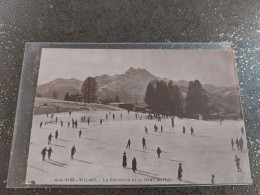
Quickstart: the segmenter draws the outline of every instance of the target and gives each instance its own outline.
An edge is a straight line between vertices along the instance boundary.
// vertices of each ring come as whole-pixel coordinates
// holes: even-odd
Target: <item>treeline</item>
[[[168,82],[155,80],[154,81],[150,81],[147,87],[145,96],[144,100],[145,102],[152,111],[156,113],[161,113],[173,115],[177,115],[181,116],[183,113],[183,101],[181,92],[178,86],[174,85],[172,81]]]
[[[155,113],[159,113],[172,115],[179,116],[184,116],[192,118],[198,118],[198,115],[202,115],[203,119],[207,119],[209,113],[208,102],[208,97],[200,82],[198,80],[190,81],[187,94],[185,98],[183,98],[182,93],[180,89],[177,85],[174,85],[172,81],[169,82],[163,81],[154,80],[149,82],[147,86],[146,92],[144,100],[150,110]]]

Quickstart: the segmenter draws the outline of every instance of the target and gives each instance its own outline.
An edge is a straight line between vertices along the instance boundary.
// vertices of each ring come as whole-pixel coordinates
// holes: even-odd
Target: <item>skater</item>
[[[135,156],[132,161],[132,169],[134,173],[135,173],[135,172],[137,169],[137,164]]]
[[[240,150],[242,151],[243,149],[243,141],[242,136],[239,141]]]
[[[214,178],[215,180],[215,175],[212,175],[211,182],[211,184],[214,184],[215,183]]]
[[[161,150],[159,146],[157,149],[158,158],[160,158]]]
[[[56,130],[55,133],[55,138],[57,141],[58,135],[58,130]]]
[[[131,143],[130,138],[127,143],[126,149],[127,148],[129,147],[130,150],[130,147]]]
[[[127,161],[126,152],[124,152],[123,155],[123,161],[122,166],[125,168],[127,165]]]
[[[48,144],[51,144],[51,140],[53,136],[52,136],[51,132],[48,137]]]
[[[113,114],[113,121],[115,118],[115,114]]]
[[[137,112],[136,114],[135,112],[136,120],[138,116],[137,117]]]
[[[76,119],[75,124],[76,129],[77,127],[78,123]]]
[[[241,130],[242,136],[244,133],[244,129],[242,125]]]
[[[74,123],[74,119],[72,119],[72,127],[73,129],[75,124]]]
[[[68,122],[68,127],[70,127],[70,122]]]
[[[87,120],[88,124],[88,126],[90,122],[90,118],[88,116],[88,122]]]
[[[179,163],[178,174],[177,179],[180,180],[181,180],[182,176],[183,169],[182,168],[182,163]]]
[[[81,129],[78,133],[79,134],[79,138],[81,138],[82,133]]]
[[[120,115],[120,116],[122,120],[122,112]]]
[[[40,128],[41,128],[43,123],[42,122],[41,120],[40,124]]]
[[[50,161],[51,157],[51,153],[53,153],[51,146],[47,151],[48,151],[48,158]]]
[[[102,125],[102,119],[100,119],[100,125]]]
[[[241,149],[240,148],[239,144],[240,145],[237,137],[235,142],[237,146],[237,150]]]
[[[58,118],[56,116],[55,121],[57,123]]]
[[[52,113],[51,118],[53,118],[53,114]]]
[[[191,130],[191,135],[194,135],[194,130],[191,126],[190,132]]]
[[[41,152],[42,156],[42,160],[45,160],[45,157],[47,149],[46,146]]]
[[[143,137],[142,141],[143,149],[146,149],[146,141],[144,137]]]
[[[172,127],[174,127],[174,117],[172,117],[171,120],[172,123]]]
[[[146,126],[145,127],[145,133],[148,134],[148,130]]]
[[[64,122],[60,121],[61,123],[61,127],[63,127],[63,123]]]
[[[183,134],[185,134],[185,126],[183,126]]]
[[[163,126],[161,124],[161,132],[163,132]]]
[[[234,142],[233,137],[231,140],[232,150],[234,150],[234,147],[233,149],[234,145]]]
[[[242,171],[240,167],[240,158],[237,157],[237,155],[235,155],[235,160],[238,171],[239,172],[241,172]]]
[[[108,114],[106,114],[106,120],[108,120]]]
[[[76,152],[76,149],[74,144],[71,150],[71,157],[69,158],[73,159],[73,157]]]
[[[46,114],[48,118],[48,111]]]
[[[71,111],[69,111],[69,115],[71,115]]]
[[[155,123],[154,127],[154,131],[157,132],[158,127],[157,126]]]

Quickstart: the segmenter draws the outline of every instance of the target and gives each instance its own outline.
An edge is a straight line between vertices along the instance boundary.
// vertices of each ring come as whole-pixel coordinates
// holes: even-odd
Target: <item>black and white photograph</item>
[[[189,184],[193,185],[242,184],[247,184],[251,182],[246,135],[242,113],[235,56],[233,50],[143,49],[96,49],[62,48],[42,48],[33,115],[26,178],[26,184],[49,185],[178,185]]]

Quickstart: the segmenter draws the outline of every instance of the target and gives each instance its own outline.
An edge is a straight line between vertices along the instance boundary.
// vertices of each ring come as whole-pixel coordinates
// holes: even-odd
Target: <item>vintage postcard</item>
[[[25,183],[29,185],[167,185],[189,184],[193,185],[230,184],[247,184],[251,182],[246,136],[241,107],[234,52],[229,50],[141,49],[42,48],[32,123],[26,178]]]

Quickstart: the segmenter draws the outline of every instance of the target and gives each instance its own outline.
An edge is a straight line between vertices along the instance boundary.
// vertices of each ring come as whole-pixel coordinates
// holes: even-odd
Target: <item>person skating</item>
[[[115,118],[115,114],[113,114],[113,121]]]
[[[90,118],[88,116],[88,120],[87,121],[89,126],[90,122]]]
[[[51,140],[53,136],[52,136],[51,132],[48,137],[48,144],[51,144]]]
[[[100,119],[100,125],[102,125],[102,119]]]
[[[127,165],[127,161],[126,152],[124,152],[123,155],[123,161],[122,166],[125,168]]]
[[[56,115],[55,121],[57,124],[58,119]]]
[[[233,137],[231,140],[232,150],[234,150],[234,147],[233,149],[234,145],[234,142]]]
[[[42,160],[45,160],[45,157],[47,150],[46,146],[41,152],[42,156]]]
[[[185,134],[185,126],[183,126],[183,134]]]
[[[57,141],[58,135],[58,130],[56,130],[55,133],[55,138]]]
[[[108,120],[108,114],[106,114],[106,120]]]
[[[239,144],[240,146],[239,141],[237,137],[235,142],[237,146],[237,150],[241,149],[240,148]]]
[[[212,175],[211,182],[211,184],[215,184],[215,175]]]
[[[69,158],[73,159],[73,157],[76,152],[76,149],[74,144],[71,150],[71,157]]]
[[[194,130],[191,126],[190,132],[191,130],[191,135],[194,135]]]
[[[41,128],[43,123],[42,122],[41,120],[40,124],[40,128]]]
[[[53,151],[51,147],[47,150],[48,152],[48,158],[50,161],[51,157],[51,153],[53,153]]]
[[[240,158],[237,157],[237,155],[235,155],[235,161],[237,168],[238,172],[241,172],[242,171],[240,167]]]
[[[180,180],[182,179],[182,175],[183,171],[182,167],[182,163],[179,163],[178,172],[178,174],[177,179]]]
[[[68,122],[68,127],[70,127],[70,122]]]
[[[122,120],[122,112],[120,115],[120,116]]]
[[[143,149],[146,149],[146,141],[144,137],[143,137],[142,141]]]
[[[161,132],[163,132],[163,126],[161,124]]]
[[[158,158],[160,158],[161,150],[159,146],[157,149]]]
[[[76,119],[75,124],[76,129],[77,127],[78,123]]]
[[[240,150],[242,151],[243,149],[243,141],[242,136],[239,141]]]
[[[130,147],[131,143],[130,138],[127,143],[126,149],[127,148],[129,147],[130,150]]]
[[[74,124],[74,119],[72,117],[72,128],[74,128],[75,122]]]
[[[61,125],[62,128],[63,126],[63,121],[60,121]]]
[[[242,125],[241,130],[242,136],[244,133],[244,129]]]
[[[134,173],[135,173],[135,172],[137,169],[137,162],[135,156],[132,161],[132,169]]]
[[[171,120],[172,123],[172,127],[174,127],[174,117],[172,117]]]
[[[80,129],[79,134],[79,138],[81,138],[82,132]]]
[[[145,133],[148,134],[148,130],[146,126],[145,127]]]

